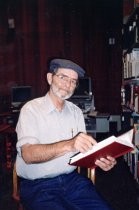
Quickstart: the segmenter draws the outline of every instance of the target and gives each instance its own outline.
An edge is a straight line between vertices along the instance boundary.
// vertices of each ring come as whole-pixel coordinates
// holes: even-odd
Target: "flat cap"
[[[75,71],[75,73],[76,71],[79,77],[83,77],[85,73],[84,69],[80,67],[80,66],[73,62],[69,60],[63,59],[55,59],[51,60],[49,68],[49,72],[53,73],[54,72],[56,68],[62,68],[71,69]]]

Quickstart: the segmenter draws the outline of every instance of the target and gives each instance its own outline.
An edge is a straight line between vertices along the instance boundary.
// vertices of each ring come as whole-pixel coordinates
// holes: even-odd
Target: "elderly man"
[[[84,76],[85,71],[80,66],[69,60],[61,59],[54,59],[50,62],[49,71],[47,74],[47,80],[50,88],[47,94],[43,97],[37,98],[28,102],[22,107],[16,129],[18,138],[17,147],[17,152],[16,167],[17,173],[20,178],[21,199],[26,210],[97,210],[109,210],[111,209],[105,201],[101,197],[96,190],[92,182],[87,178],[82,176],[76,172],[76,167],[69,165],[69,158],[76,153],[79,152],[83,153],[91,149],[96,142],[91,136],[86,133],[84,118],[81,110],[74,104],[66,100],[72,96],[78,84],[78,78]],[[109,170],[116,164],[116,160],[113,158],[108,156],[107,158],[103,158],[96,160],[95,164],[105,171]]]

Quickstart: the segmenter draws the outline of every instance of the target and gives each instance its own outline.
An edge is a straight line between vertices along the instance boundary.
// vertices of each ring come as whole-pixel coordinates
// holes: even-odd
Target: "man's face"
[[[50,84],[50,89],[54,95],[58,97],[63,100],[70,98],[74,92],[75,88],[77,87],[78,81],[78,74],[74,71],[70,69],[59,68],[57,72],[55,74],[47,73],[50,74],[47,78],[48,80],[49,86]]]

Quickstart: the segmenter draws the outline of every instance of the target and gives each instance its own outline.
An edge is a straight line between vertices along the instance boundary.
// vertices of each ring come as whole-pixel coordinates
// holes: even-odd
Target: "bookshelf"
[[[124,156],[125,160],[127,163],[129,167],[130,171],[133,175],[135,180],[139,183],[139,147],[136,146],[134,151],[129,153]]]

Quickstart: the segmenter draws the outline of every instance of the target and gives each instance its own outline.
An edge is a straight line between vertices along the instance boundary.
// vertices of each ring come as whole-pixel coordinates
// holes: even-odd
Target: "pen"
[[[73,129],[72,127],[71,131],[72,139],[73,137]]]

